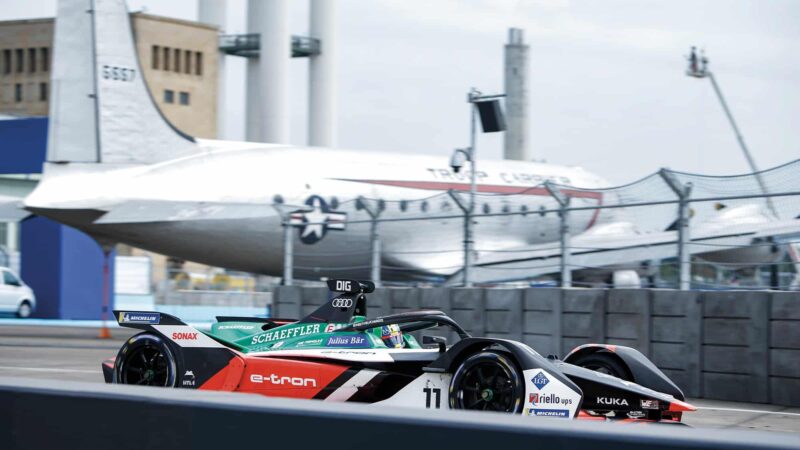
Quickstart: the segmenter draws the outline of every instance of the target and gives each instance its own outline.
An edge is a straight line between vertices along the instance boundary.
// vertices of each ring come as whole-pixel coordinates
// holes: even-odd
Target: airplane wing
[[[676,255],[677,231],[664,231],[644,234],[613,235],[586,233],[572,237],[571,242],[572,251],[570,261],[573,270],[590,269],[623,265],[637,262],[670,258]],[[557,243],[548,243],[539,245],[509,249],[479,255],[478,260],[471,273],[472,282],[481,283],[504,282],[530,279],[541,275],[558,273],[561,263],[560,250]],[[690,243],[687,247],[691,255],[698,255],[757,244],[768,238],[800,236],[800,218],[762,223],[730,224],[724,228],[714,227],[708,228],[698,227],[690,232]],[[461,282],[461,270],[447,278],[449,284]]]
[[[150,200],[127,201],[116,206],[109,207],[107,212],[93,222],[101,224],[141,223],[190,221],[205,220],[223,220],[276,217],[278,213],[272,204],[205,202],[155,201]]]

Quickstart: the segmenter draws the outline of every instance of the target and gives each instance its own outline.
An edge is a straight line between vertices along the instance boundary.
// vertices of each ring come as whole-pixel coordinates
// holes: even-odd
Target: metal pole
[[[294,227],[290,225],[288,217],[282,216],[284,231],[284,253],[283,284],[286,286],[293,286],[293,234],[292,232]]]
[[[746,145],[732,114],[728,107],[726,102],[712,72],[708,71],[706,73],[710,81],[726,115],[734,131],[739,144],[750,167],[754,174],[763,194],[767,194],[768,190],[764,181],[760,173],[755,161]],[[765,200],[769,209],[777,219],[778,215],[770,197],[766,197]]]
[[[560,248],[561,258],[560,263],[561,283],[561,287],[572,287],[572,277],[570,260],[571,254],[571,240],[569,224],[569,211],[570,197],[565,195],[558,187],[547,181],[545,187],[551,195],[558,203],[560,208],[559,212],[560,220]]]
[[[374,208],[369,205],[367,200],[363,197],[358,197],[359,205],[367,212],[371,219],[370,226],[371,271],[371,279],[377,288],[382,285],[381,278],[381,242],[378,227],[379,221],[378,221],[381,211],[380,204]]]
[[[470,105],[470,138],[469,159],[471,164],[470,187],[470,197],[468,207],[465,211],[464,238],[464,269],[463,273],[464,287],[473,287],[470,275],[472,263],[472,255],[474,242],[473,238],[472,221],[472,216],[475,210],[475,198],[477,189],[476,182],[476,175],[477,171],[476,162],[476,115],[477,113],[474,101],[476,97],[480,96],[480,92],[473,87],[468,94],[468,101]]]
[[[677,246],[679,266],[679,290],[690,290],[691,266],[691,255],[687,248],[690,238],[689,198],[692,187],[691,182],[684,185],[670,172],[665,169],[660,169],[659,174],[678,197],[678,216],[677,225],[678,241]]]

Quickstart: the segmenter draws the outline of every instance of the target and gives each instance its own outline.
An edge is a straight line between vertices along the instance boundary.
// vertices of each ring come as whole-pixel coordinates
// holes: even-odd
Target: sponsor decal
[[[299,387],[317,387],[317,383],[315,379],[311,378],[281,376],[274,374],[267,375],[253,374],[249,377],[252,383],[262,384],[283,385]]]
[[[338,297],[333,299],[331,303],[333,307],[338,308],[350,308],[353,304],[353,300],[350,298],[342,297]]]
[[[347,280],[336,280],[335,283],[335,287],[336,287],[335,291],[340,292],[350,292],[351,290],[351,281]]]
[[[312,339],[314,340],[309,340],[300,342],[296,344],[297,347],[318,346],[322,346],[323,344],[323,339]]]
[[[156,324],[160,324],[160,313],[156,312],[149,313],[147,312],[119,312],[119,323],[133,323]]]
[[[329,323],[331,324],[327,324],[324,330],[327,333],[329,333],[342,328],[346,327],[348,324],[339,324]]]
[[[540,390],[550,382],[550,381],[545,374],[541,371],[534,376],[531,380],[536,387]]]
[[[644,412],[640,411],[632,411],[627,413],[628,417],[636,419],[645,417],[646,415]]]
[[[245,330],[251,330],[256,328],[256,326],[252,325],[239,324],[236,324],[232,325],[221,325],[217,327],[217,330],[228,330],[232,329]]]
[[[642,399],[640,402],[640,405],[642,409],[646,409],[655,410],[660,409],[660,405],[658,400],[646,400]]]
[[[384,319],[380,318],[382,319],[376,319],[368,320],[354,324],[360,327],[368,327],[370,326],[375,327],[382,326],[384,323]]]
[[[570,417],[568,410],[560,409],[544,409],[528,408],[528,415],[531,416],[559,417],[566,417],[566,418]]]
[[[267,343],[274,341],[283,340],[291,338],[310,334],[319,333],[321,328],[321,324],[309,324],[286,329],[272,330],[252,336],[251,345]]]
[[[189,371],[187,370],[183,376],[182,379],[182,386],[189,387],[194,387],[196,384],[196,378],[193,372],[194,371]]]
[[[183,340],[191,340],[196,341],[197,339],[198,333],[196,332],[173,332],[171,336],[171,339],[176,341]]]
[[[284,341],[280,341],[276,343],[271,347],[274,348],[272,349],[281,347],[284,343]]]
[[[328,338],[325,344],[326,347],[334,347],[357,348],[367,348],[371,347],[369,340],[363,335],[347,335],[345,336],[333,336]]]
[[[597,397],[595,402],[599,405],[616,406],[629,406],[627,400],[625,399],[609,397]]]
[[[542,405],[563,405],[567,406],[573,404],[572,399],[562,398],[555,394],[547,394],[531,393],[529,396],[529,401],[533,406]]]

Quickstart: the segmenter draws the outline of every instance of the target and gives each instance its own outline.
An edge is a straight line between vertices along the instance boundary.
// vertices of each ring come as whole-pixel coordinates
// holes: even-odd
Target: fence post
[[[572,275],[570,262],[571,250],[569,222],[569,211],[570,197],[549,181],[545,181],[545,187],[553,198],[558,202],[560,209],[559,215],[560,217],[560,249],[561,255],[560,262],[561,282],[560,287],[571,287],[572,283]]]
[[[472,217],[471,219],[474,206],[473,199],[468,203],[463,200],[458,193],[452,190],[448,190],[448,194],[462,211],[464,215],[464,231],[463,250],[464,256],[463,277],[464,287],[472,287],[472,283],[470,277],[472,245],[473,245],[471,226]]]
[[[359,196],[356,203],[356,209],[363,209],[370,217],[370,241],[371,263],[371,280],[377,287],[381,287],[381,243],[378,228],[378,220],[380,215],[385,208],[384,204],[380,200],[373,208],[363,196]]]
[[[283,253],[283,285],[288,286],[293,286],[293,235],[292,231],[294,227],[291,223],[291,213],[286,213],[279,203],[274,206],[279,215],[283,229],[284,250]]]
[[[691,281],[691,254],[687,246],[690,240],[689,215],[689,199],[692,187],[692,183],[683,184],[670,172],[666,169],[659,170],[659,174],[678,197],[678,218],[676,222],[676,226],[678,237],[679,284],[679,290],[689,290]]]

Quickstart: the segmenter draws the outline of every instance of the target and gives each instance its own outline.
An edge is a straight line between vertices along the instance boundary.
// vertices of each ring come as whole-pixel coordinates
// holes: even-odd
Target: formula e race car
[[[201,332],[170,315],[156,312],[114,311],[120,326],[144,330],[126,341],[115,359],[102,362],[105,382],[190,389],[236,391],[273,396],[436,409],[486,410],[533,416],[603,420],[680,422],[683,411],[694,411],[679,388],[642,354],[629,347],[594,344],[584,345],[572,351],[562,361],[552,357],[544,357],[523,343],[504,339],[473,337],[444,312],[432,310],[414,311],[367,319],[365,295],[375,290],[373,283],[353,280],[329,280],[328,285],[334,297],[304,319],[218,317],[209,332]],[[411,333],[437,327],[448,327],[460,338],[450,347],[441,336],[422,336],[422,346]]]

